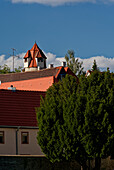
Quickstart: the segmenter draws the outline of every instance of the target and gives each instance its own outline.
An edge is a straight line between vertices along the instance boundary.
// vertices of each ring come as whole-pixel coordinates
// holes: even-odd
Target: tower
[[[31,49],[32,50],[28,50],[24,57],[24,64],[25,72],[28,71],[36,71],[40,69],[45,69],[46,67],[46,61],[47,57],[45,55],[35,42],[35,43]]]

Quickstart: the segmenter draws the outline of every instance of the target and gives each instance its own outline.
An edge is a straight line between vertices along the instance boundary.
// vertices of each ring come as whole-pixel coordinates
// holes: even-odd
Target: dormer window
[[[25,62],[27,62],[27,58],[25,58]]]
[[[38,58],[38,62],[43,62],[43,58]]]

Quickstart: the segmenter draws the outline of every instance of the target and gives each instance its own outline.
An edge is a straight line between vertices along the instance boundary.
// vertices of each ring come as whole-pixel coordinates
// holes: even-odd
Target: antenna
[[[12,55],[13,59],[13,73],[14,71],[14,58],[17,57],[19,58],[19,56],[14,56],[14,51],[16,51],[16,49],[15,48],[11,48],[13,51],[13,57]]]
[[[14,71],[14,51],[16,51],[16,49],[12,48],[11,48],[13,51],[13,73]]]

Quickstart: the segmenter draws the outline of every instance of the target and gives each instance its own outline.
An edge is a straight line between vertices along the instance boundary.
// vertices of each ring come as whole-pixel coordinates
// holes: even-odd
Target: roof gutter
[[[23,129],[39,129],[39,127],[31,126],[10,126],[4,125],[0,125],[0,128],[13,128],[18,129],[16,128]]]

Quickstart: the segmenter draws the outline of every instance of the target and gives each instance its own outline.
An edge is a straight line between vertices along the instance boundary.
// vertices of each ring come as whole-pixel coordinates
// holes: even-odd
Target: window
[[[38,62],[43,62],[43,58],[38,58]]]
[[[22,132],[21,135],[21,140],[22,142],[20,143],[24,144],[28,144],[29,142],[29,133],[27,132]]]
[[[27,62],[27,58],[25,58],[25,62]]]
[[[0,144],[4,144],[4,132],[2,131],[0,131]]]
[[[59,78],[61,81],[63,77],[64,79],[66,74],[60,74],[59,77]]]

